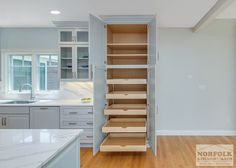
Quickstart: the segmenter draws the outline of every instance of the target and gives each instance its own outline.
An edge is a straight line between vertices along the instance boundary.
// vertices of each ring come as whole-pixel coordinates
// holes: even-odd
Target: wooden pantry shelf
[[[102,131],[103,133],[120,132],[146,132],[146,119],[144,118],[112,118],[102,127]]]
[[[135,49],[147,49],[147,45],[149,44],[145,43],[107,43],[107,46],[111,49],[122,50],[120,49],[125,50],[127,50],[132,49],[130,50]]]
[[[103,152],[141,152],[145,152],[147,147],[146,144],[146,134],[144,133],[110,133],[105,139],[101,145],[100,147],[100,151]]]
[[[147,94],[146,91],[113,91],[106,94],[106,99],[145,99],[147,98]]]
[[[147,69],[148,67],[148,65],[106,65],[106,68],[109,69]]]
[[[147,84],[147,80],[145,79],[107,79],[107,84]]]
[[[109,106],[104,110],[104,115],[146,115],[147,113],[147,111],[146,104],[113,104]]]
[[[127,58],[132,57],[147,57],[147,54],[107,54],[108,57],[121,57],[126,58],[129,57]]]

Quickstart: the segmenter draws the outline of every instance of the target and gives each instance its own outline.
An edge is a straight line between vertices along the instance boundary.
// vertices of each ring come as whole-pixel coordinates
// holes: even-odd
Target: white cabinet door
[[[102,132],[102,127],[104,124],[106,120],[105,116],[103,114],[106,102],[105,97],[106,84],[105,79],[105,68],[104,64],[105,52],[105,35],[104,24],[101,20],[96,17],[92,15],[90,15],[89,29],[90,37],[89,42],[90,40],[90,59],[92,59],[93,68],[94,74],[93,80],[94,84],[94,114],[93,118],[94,120],[93,125],[94,123],[93,132],[93,152],[94,156],[99,150],[100,146],[105,136]]]
[[[58,39],[60,44],[73,44],[75,42],[75,38],[74,29],[62,29],[58,31],[59,35],[59,39]]]
[[[59,107],[31,107],[30,110],[30,128],[33,129],[59,129]]]
[[[150,146],[155,155],[156,155],[157,148],[156,143],[157,143],[156,130],[157,110],[157,102],[156,97],[157,93],[156,86],[156,79],[157,81],[156,74],[156,61],[157,57],[156,46],[157,48],[156,34],[157,28],[156,23],[156,19],[154,19],[150,22],[149,26],[148,37],[149,41],[148,52],[149,50],[148,65],[148,110],[149,130],[149,140]]]
[[[7,129],[28,129],[29,127],[29,115],[8,115],[6,121]]]

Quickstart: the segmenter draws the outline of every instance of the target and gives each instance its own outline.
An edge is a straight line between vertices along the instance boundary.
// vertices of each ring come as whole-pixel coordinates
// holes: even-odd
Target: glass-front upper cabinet
[[[64,29],[59,29],[59,40],[60,62],[60,67],[61,79],[64,80],[91,80],[89,58],[89,40],[88,28],[62,28]]]
[[[60,65],[61,69],[61,79],[72,79],[74,77],[73,68],[73,47],[71,46],[60,46],[60,51],[61,67]]]
[[[60,49],[61,73],[61,79],[64,80],[90,80],[90,75],[89,56],[89,52],[88,45],[60,45]]]
[[[59,32],[59,44],[88,44],[88,29],[86,28],[80,28],[78,29],[60,29]]]
[[[77,72],[76,74],[78,79],[84,80],[89,79],[89,65],[88,46],[77,46],[76,48],[77,52],[76,50],[77,56]]]

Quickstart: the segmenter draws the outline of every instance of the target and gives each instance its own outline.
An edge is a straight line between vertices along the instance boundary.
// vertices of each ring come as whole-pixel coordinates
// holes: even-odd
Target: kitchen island
[[[0,130],[0,168],[67,168],[80,168],[80,145],[79,138],[83,130],[79,129],[70,130],[60,129],[53,129],[49,130],[45,129],[33,129],[35,130],[27,129],[7,129],[3,130]]]

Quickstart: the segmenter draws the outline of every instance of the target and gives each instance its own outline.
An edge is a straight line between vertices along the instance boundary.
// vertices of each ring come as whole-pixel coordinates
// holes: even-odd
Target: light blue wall
[[[177,28],[168,28],[159,29],[159,53],[160,57],[159,61],[158,82],[157,86],[159,91],[158,98],[159,102],[158,125],[158,130],[160,133],[173,134],[236,134],[236,50],[236,21],[224,20],[216,20],[201,31],[197,33],[193,33],[191,29]]]
[[[57,31],[55,28],[2,28],[1,41],[1,49],[16,50],[32,50],[30,49],[37,50],[41,50],[39,49],[46,50],[58,50],[57,41],[58,36]]]

